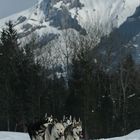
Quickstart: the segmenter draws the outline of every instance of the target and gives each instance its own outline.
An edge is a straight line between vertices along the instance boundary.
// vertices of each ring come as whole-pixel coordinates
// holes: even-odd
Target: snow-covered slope
[[[18,31],[20,39],[29,35],[34,32],[38,33],[40,37],[47,34],[51,34],[51,39],[55,38],[57,33],[58,36],[60,34],[62,29],[66,29],[71,28],[84,34],[86,31],[86,27],[91,25],[95,25],[103,28],[104,33],[106,33],[110,32],[113,27],[118,27],[126,20],[128,16],[131,16],[139,5],[139,0],[39,0],[37,4],[31,8],[20,13],[11,16],[0,20],[0,27],[4,26],[4,23],[8,21],[8,20],[12,20],[15,25],[15,27]]]
[[[121,137],[112,138],[108,139],[100,139],[103,140],[140,140],[140,130],[137,130],[125,136]]]
[[[20,133],[8,132],[0,132],[0,140],[30,140],[29,136],[28,135],[24,133]]]
[[[121,25],[118,29],[116,29],[112,32],[110,37],[108,38],[102,39],[99,45],[101,47],[98,47],[96,51],[99,56],[99,54],[103,57],[103,61],[106,61],[107,63],[108,56],[107,58],[108,52],[107,52],[110,48],[108,47],[113,47],[111,48],[112,54],[112,63],[117,64],[114,62],[117,62],[127,55],[130,54],[132,55],[134,60],[136,64],[140,64],[140,6],[138,6],[135,11],[135,12],[132,16],[128,17],[126,21],[122,24]]]
[[[24,133],[20,133],[8,132],[0,132],[0,140],[30,140],[29,136],[27,135],[29,134]],[[99,139],[102,140],[140,140],[140,130],[137,130],[133,132],[128,135],[121,137],[112,138],[108,139]]]

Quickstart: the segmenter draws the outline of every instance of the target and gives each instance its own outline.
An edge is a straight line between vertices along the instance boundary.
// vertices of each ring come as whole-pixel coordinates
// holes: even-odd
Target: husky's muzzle
[[[60,138],[65,135],[62,133],[60,133],[58,134]]]

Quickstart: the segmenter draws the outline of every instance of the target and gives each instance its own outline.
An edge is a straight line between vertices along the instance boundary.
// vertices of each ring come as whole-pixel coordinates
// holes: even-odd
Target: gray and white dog
[[[74,117],[73,121],[71,115],[69,119],[68,118],[65,124],[66,127],[64,132],[65,138],[65,140],[78,140],[83,137],[82,132],[82,123],[80,119],[77,121],[76,120]]]

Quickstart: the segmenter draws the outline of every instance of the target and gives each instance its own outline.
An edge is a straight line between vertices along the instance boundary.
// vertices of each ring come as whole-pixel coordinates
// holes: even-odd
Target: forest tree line
[[[88,42],[90,40],[81,40],[78,44],[78,49],[74,50],[72,56],[69,57],[70,50],[66,48],[66,59],[66,66],[65,68],[66,74],[63,74],[64,68],[59,67],[42,65],[42,61],[35,58],[34,48],[38,48],[32,39],[26,46],[22,46],[19,42],[17,33],[12,22],[8,22],[6,27],[2,30],[0,38],[0,113],[0,130],[26,132],[26,126],[27,124],[43,117],[46,112],[55,116],[61,120],[63,115],[71,115],[77,118],[81,117],[83,124],[85,139],[91,138],[110,137],[126,134],[131,131],[140,128],[140,118],[139,120],[140,112],[140,66],[135,63],[130,53],[124,56],[113,71],[108,72],[102,63],[94,59],[91,49],[93,44]],[[75,48],[74,42],[70,44],[72,48]],[[71,63],[69,63],[69,58],[71,59]],[[58,73],[59,70],[59,77]]]

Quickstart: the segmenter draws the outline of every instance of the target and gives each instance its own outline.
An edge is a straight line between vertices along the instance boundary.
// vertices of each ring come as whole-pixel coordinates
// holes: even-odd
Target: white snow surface
[[[0,140],[30,140],[30,139],[27,133],[21,133],[11,132],[7,132],[1,131],[0,134]],[[134,131],[131,133],[125,136],[121,137],[112,138],[106,139],[99,139],[102,140],[140,140],[140,130],[135,130],[137,131]]]
[[[135,130],[137,131],[134,131],[131,133],[125,136],[121,137],[112,138],[108,139],[99,139],[102,140],[140,140],[140,130]]]
[[[25,133],[21,133],[9,132],[0,132],[0,140],[30,140],[29,136]]]
[[[91,23],[95,23],[95,24],[103,26],[103,29],[106,29],[106,32],[110,32],[111,26],[115,27],[119,27],[127,18],[135,12],[137,6],[139,6],[140,2],[139,0],[80,0],[83,4],[84,2],[85,7],[78,12],[79,14],[78,19],[79,17],[79,22],[81,22],[81,24],[89,23],[89,18]]]

